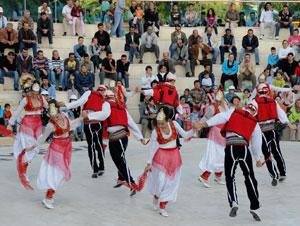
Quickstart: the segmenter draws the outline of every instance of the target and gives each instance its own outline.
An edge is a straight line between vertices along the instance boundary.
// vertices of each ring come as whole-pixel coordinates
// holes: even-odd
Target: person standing
[[[124,36],[123,27],[123,21],[124,11],[129,9],[128,8],[125,4],[125,0],[117,0],[116,3],[116,7],[114,13],[114,24],[112,30],[112,37],[115,38],[116,38],[116,31],[118,30],[119,34],[118,32],[120,38]]]
[[[71,16],[73,17],[72,26],[72,35],[74,36],[78,36],[78,33],[76,31],[76,24],[77,20],[79,20],[81,25],[82,35],[83,36],[85,36],[86,31],[85,30],[85,26],[83,18],[84,14],[82,7],[80,6],[80,2],[79,0],[75,0],[74,3],[74,5],[71,11]]]

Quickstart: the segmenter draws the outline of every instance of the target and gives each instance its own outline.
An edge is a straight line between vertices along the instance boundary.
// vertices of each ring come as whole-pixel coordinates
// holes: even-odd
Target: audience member
[[[125,51],[129,51],[129,60],[132,64],[134,55],[135,55],[138,60],[138,58],[139,46],[140,42],[139,40],[140,36],[139,34],[135,32],[135,27],[131,26],[129,29],[129,33],[126,34],[125,39],[126,40],[125,47],[124,46]]]
[[[33,31],[34,27],[34,21],[32,17],[30,16],[30,12],[29,10],[25,10],[24,12],[24,16],[22,16],[18,22],[18,24],[17,31],[21,30],[23,27],[25,22],[26,24],[27,22],[29,29]]]
[[[172,27],[180,25],[186,24],[188,23],[186,19],[182,17],[181,13],[178,8],[178,6],[175,2],[175,4],[173,4],[173,9],[170,15],[170,19],[167,19],[167,24]]]
[[[189,59],[188,48],[186,44],[185,46],[183,42],[180,38],[177,42],[177,45],[175,45],[174,50],[174,54],[172,58],[174,60],[174,64],[177,65],[181,65],[185,66],[186,77],[190,77],[191,69],[190,61]]]
[[[73,49],[75,56],[78,61],[80,61],[82,57],[86,54],[87,54],[87,48],[84,44],[84,38],[81,36],[79,36],[78,39],[78,44],[74,45]]]
[[[72,25],[73,21],[73,16],[72,18],[71,12],[73,7],[73,3],[72,0],[67,0],[67,4],[64,6],[62,11],[63,21],[64,31],[63,36],[66,36],[67,34],[68,25]]]
[[[264,74],[266,78],[266,83],[270,85],[272,85],[274,80],[274,76],[270,73],[270,69],[266,68],[263,73],[264,73]]]
[[[3,9],[4,8],[0,7],[0,29],[6,28],[7,24],[7,19],[3,14]]]
[[[211,27],[207,27],[207,30],[205,34],[204,32],[203,39],[203,43],[208,46],[209,52],[213,54],[212,63],[215,64],[218,56],[219,51],[218,44],[218,39],[216,35],[212,32],[212,28]]]
[[[56,97],[56,91],[55,86],[50,84],[48,78],[48,76],[42,76],[41,91],[47,91],[48,93],[49,98],[51,99],[55,99]]]
[[[79,20],[81,25],[82,35],[85,36],[85,26],[83,18],[84,14],[84,12],[81,6],[80,7],[80,2],[79,0],[75,0],[74,3],[74,5],[71,11],[71,16],[73,17],[72,26],[72,35],[74,36],[78,36],[78,32],[76,30],[76,24],[77,20]]]
[[[90,72],[88,71],[86,66],[84,65],[83,64],[80,68],[80,73],[76,77],[75,81],[76,87],[77,87],[80,94],[81,95],[83,95],[84,92],[89,90],[93,90],[94,84],[94,75]]]
[[[293,53],[289,53],[287,57],[287,59],[280,60],[278,63],[278,68],[282,70],[285,81],[290,81],[293,87],[296,82],[296,78],[294,75],[295,70],[298,65],[298,62],[294,60],[294,56]]]
[[[237,96],[235,92],[235,86],[231,86],[233,85],[229,86],[228,91],[228,92],[225,96],[225,97],[228,102],[229,103],[233,103],[231,101],[233,97]]]
[[[7,28],[0,29],[0,52],[3,56],[5,48],[13,48],[16,54],[19,53],[18,35],[17,34],[16,30],[13,29],[13,25],[12,23],[8,23],[6,27]]]
[[[14,79],[14,89],[15,91],[19,91],[19,75],[17,71],[17,67],[16,62],[15,55],[13,52],[9,52],[7,55],[7,56],[2,55],[0,63],[0,69],[1,67],[0,76],[0,84],[4,84],[4,76],[13,77]]]
[[[130,63],[127,59],[127,56],[122,54],[121,59],[117,60],[117,80],[121,80],[121,82],[124,78],[125,83],[125,87],[128,91],[129,87],[129,75],[130,77],[129,69]]]
[[[187,26],[190,27],[195,27],[200,23],[200,19],[198,17],[197,13],[194,9],[194,5],[193,3],[189,3],[189,5],[188,9],[185,13],[185,18],[187,22]]]
[[[281,28],[289,28],[290,30],[290,34],[292,37],[294,28],[292,21],[293,23],[293,17],[292,19],[293,14],[289,9],[288,5],[284,5],[283,8],[284,9],[280,11],[278,15],[278,23],[276,25],[276,30],[275,39],[278,40],[279,38],[279,32]]]
[[[284,105],[286,108],[287,112],[292,108],[295,103],[295,94],[291,91],[285,91],[287,92],[282,92],[281,94],[281,98],[280,103]],[[287,85],[285,85],[284,88],[291,88]]]
[[[107,57],[103,59],[102,64],[101,71],[99,75],[100,77],[100,84],[103,85],[104,83],[104,78],[106,78],[107,77],[112,79],[115,80],[117,79],[117,74],[115,61],[112,57],[112,53],[111,52],[107,52],[106,55]]]
[[[295,60],[298,60],[298,55],[300,51],[300,40],[299,31],[298,29],[294,29],[293,36],[290,36],[288,40],[288,42],[290,46],[293,50],[295,55],[293,56],[295,56]]]
[[[189,118],[190,114],[190,107],[186,102],[186,100],[184,96],[181,96],[180,99],[179,104],[181,105],[182,109],[182,113],[178,113],[175,115],[175,119],[182,128],[184,129],[184,126],[187,119]]]
[[[296,127],[296,131],[294,130],[295,131],[290,131],[290,140],[300,141],[300,99],[297,99],[294,106],[290,109],[290,113],[289,117],[288,117],[291,124],[293,124],[294,127]],[[297,140],[296,137],[296,133],[297,131]]]
[[[17,70],[20,76],[23,74],[21,73],[33,73],[33,67],[32,60],[33,62],[32,55],[31,57],[28,53],[28,49],[27,48],[23,48],[20,54],[17,56],[16,61],[17,66]]]
[[[145,137],[147,128],[151,131],[153,130],[154,126],[153,122],[157,115],[157,111],[155,106],[154,104],[153,97],[149,96],[145,96],[145,101],[139,105],[140,120],[142,125],[142,129],[141,130],[143,137]]]
[[[49,69],[48,60],[45,56],[44,58],[44,54],[42,50],[39,50],[36,58],[34,58],[33,63],[33,68],[35,72],[35,77],[37,81],[40,81],[41,76],[42,77],[47,77],[48,79],[49,73]]]
[[[147,90],[152,89],[152,85],[151,87],[152,81],[154,81],[156,77],[152,73],[152,68],[149,64],[148,67],[147,65],[145,69],[145,73],[146,74],[142,75],[141,80],[141,89],[143,90]],[[143,93],[141,93],[140,98],[140,102],[143,102],[145,97]]]
[[[230,53],[227,60],[225,60],[222,66],[222,71],[221,82],[220,82],[224,89],[225,87],[225,81],[228,80],[232,80],[235,88],[239,87],[238,86],[238,80],[237,76],[238,68],[238,64],[234,59],[234,57],[232,53]]]
[[[38,43],[37,48],[40,48],[41,46],[42,40],[42,36],[47,36],[49,41],[49,48],[51,49],[53,48],[52,43],[53,45],[53,38],[51,22],[49,18],[47,16],[45,12],[41,12],[41,18],[40,16],[37,22],[37,29]]]
[[[101,6],[102,16],[101,21],[104,21],[104,17],[106,13],[106,11],[110,9],[110,1],[106,0],[102,0]]]
[[[295,55],[294,52],[293,48],[290,47],[288,42],[287,40],[283,40],[282,42],[282,46],[279,50],[278,54],[279,60],[278,64],[279,64],[281,60],[286,59],[287,59],[288,54],[291,53],[294,55]]]
[[[159,83],[162,82],[166,82],[167,75],[170,73],[172,73],[167,71],[167,66],[163,64],[161,65],[159,65],[158,68],[158,73],[156,77],[156,79]]]
[[[216,17],[215,12],[213,8],[209,8],[211,9],[208,9],[207,14],[207,21],[206,30],[209,27],[214,28],[215,33],[217,36],[218,32],[216,22]]]
[[[65,85],[67,89],[70,89],[68,83],[69,78],[72,73],[74,77],[75,75],[75,79],[79,74],[79,61],[75,58],[75,54],[73,53],[69,53],[69,57],[64,60],[64,77]]]
[[[197,44],[192,46],[189,53],[191,66],[192,77],[196,76],[195,75],[195,69],[196,65],[202,65],[209,64],[212,69],[212,63],[210,59],[207,59],[207,54],[208,56],[209,52],[208,46],[203,43],[203,39],[201,38],[199,38]],[[201,51],[202,59],[199,59],[199,55],[201,49]]]
[[[193,30],[193,33],[189,36],[188,41],[188,46],[190,49],[193,45],[197,45],[198,44],[198,40],[203,38],[198,34],[198,30],[194,29],[196,30]]]
[[[52,13],[50,7],[48,5],[48,1],[46,0],[42,0],[42,5],[38,7],[38,17],[41,17],[41,13],[45,12],[48,18],[51,19],[51,15]]]
[[[32,48],[33,49],[33,53],[34,57],[37,57],[37,52],[36,37],[33,32],[33,31],[29,29],[29,27],[28,23],[24,23],[23,26],[24,27],[20,29],[18,34],[19,42],[20,52],[25,46],[28,50],[28,48]]]
[[[152,31],[158,35],[159,27],[159,17],[157,9],[154,3],[152,2],[150,2],[149,7],[146,11],[145,9],[144,20],[144,31],[147,31],[149,26],[151,26],[156,29]]]
[[[105,31],[107,31],[108,35],[109,34],[111,33],[112,25],[113,19],[112,21],[113,15],[112,10],[109,10],[109,8],[106,12],[106,16],[105,14],[104,19],[102,23],[104,27]]]
[[[242,42],[242,46],[240,54],[239,63],[241,63],[243,59],[244,55],[245,51],[246,52],[250,53],[255,52],[255,57],[256,65],[259,65],[260,60],[259,57],[259,51],[258,47],[259,45],[258,38],[253,34],[253,30],[251,29],[249,29],[247,33],[249,33],[248,34],[244,36]]]
[[[64,59],[63,59],[59,56],[59,52],[56,50],[55,49],[52,53],[52,57],[50,58],[48,63],[50,72],[50,76],[51,86],[52,84],[55,88],[56,86],[56,77],[60,78],[59,79],[59,91],[62,91],[64,80]]]
[[[88,47],[88,51],[89,53],[94,66],[94,73],[96,73],[96,70],[100,68],[100,64],[102,63],[101,54],[101,48],[98,44],[98,39],[94,37],[93,39],[92,37],[92,41],[91,43]]]
[[[153,30],[152,26],[148,26],[147,31],[142,34],[141,38],[140,55],[140,59],[139,64],[143,63],[143,58],[144,52],[153,52],[155,53],[156,61],[157,65],[159,63],[159,59],[160,51],[158,44],[158,39],[157,35],[153,32]]]
[[[94,65],[92,61],[90,59],[88,54],[85,54],[82,59],[79,63],[79,67],[80,69],[82,65],[86,66],[88,72],[92,73],[94,76]]]
[[[167,69],[167,71],[173,73],[171,74],[175,74],[176,72],[175,65],[173,60],[169,58],[169,54],[168,52],[164,52],[163,54],[163,58],[160,62],[159,60],[158,67],[158,69],[160,65],[165,65]]]
[[[206,94],[207,93],[211,92],[212,86],[213,86],[211,78],[209,76],[209,72],[204,72],[204,76],[202,80],[201,81],[201,88],[205,90]]]
[[[123,19],[124,11],[129,9],[128,8],[125,4],[125,0],[117,0],[116,3],[116,7],[114,13],[114,24],[112,30],[112,37],[115,38],[117,30],[118,30],[118,33],[119,37],[123,37],[124,36],[123,29]]]
[[[296,85],[300,85],[300,59],[298,62],[298,65],[295,69],[294,75],[295,75],[297,80],[296,81]]]
[[[234,55],[234,60],[236,60],[237,54],[237,50],[236,46],[235,37],[231,34],[231,30],[232,29],[228,28],[225,30],[225,34],[222,36],[221,40],[221,44],[219,48],[220,49],[221,59],[221,64],[223,64],[224,60],[224,53],[227,52],[232,52]]]
[[[201,104],[200,109],[200,117],[202,118],[208,110],[212,103],[211,96],[210,94],[206,94],[204,100],[205,101]]]
[[[268,63],[267,68],[271,70],[271,69],[275,70],[276,69],[278,65],[277,66],[279,58],[279,57],[277,53],[276,54],[276,49],[275,47],[271,47],[271,52],[268,57]]]
[[[134,23],[131,25],[133,25],[137,26],[138,30],[138,34],[141,35],[143,30],[142,24],[142,20],[144,16],[144,12],[141,4],[139,4],[138,3],[137,8],[135,11]]]
[[[249,27],[258,27],[258,21],[257,21],[255,12],[251,12],[250,15],[250,20],[247,21],[246,26]]]
[[[285,82],[283,76],[282,77],[282,72],[280,71],[279,70],[276,74],[276,76],[273,82],[273,85],[276,87],[283,88],[285,86]]]
[[[190,94],[192,99],[191,101],[193,109],[193,112],[199,112],[200,108],[200,106],[204,100],[205,96],[205,93],[203,89],[201,89],[201,84],[199,80],[195,80],[194,83],[194,87],[195,88],[191,89]]]
[[[171,33],[171,44],[169,48],[171,56],[171,58],[173,58],[174,52],[174,50],[177,45],[177,41],[180,39],[182,40],[183,44],[183,45],[187,45],[187,38],[185,33],[181,31],[181,27],[178,25],[175,26],[175,31]]]
[[[239,70],[240,72],[238,80],[238,89],[241,90],[242,88],[242,83],[244,80],[248,80],[252,81],[252,90],[255,89],[256,85],[255,67],[255,65],[251,62],[250,57],[250,53],[249,55],[248,53],[244,55],[244,60],[242,64],[240,66]]]
[[[241,102],[243,107],[247,106],[251,99],[251,94],[250,90],[246,88],[246,89],[243,90],[243,95],[241,97]]]
[[[230,28],[233,34],[235,28],[238,27],[238,24],[240,20],[240,16],[239,13],[236,8],[236,4],[235,3],[231,3],[227,12],[226,11],[225,19],[226,23],[225,26],[225,31],[226,29],[226,28]]]
[[[274,15],[277,15],[278,13],[278,11],[273,9],[271,3],[269,2],[267,2],[264,7],[264,9],[261,14],[260,19],[260,39],[262,40],[264,36],[264,28],[270,27],[269,39],[272,39],[274,34],[274,30],[275,24]]]
[[[204,71],[199,74],[198,76],[198,80],[202,83],[203,82],[201,82],[204,77],[204,73],[205,75],[207,71],[209,75],[209,78],[210,76],[212,82],[212,86],[214,86],[215,82],[215,77],[212,71],[211,70],[211,65],[207,64],[204,64]]]
[[[68,96],[69,98],[72,95],[76,95],[78,98],[79,94],[79,93],[76,87],[76,79],[74,74],[72,73],[70,73],[69,77],[66,81],[65,86],[66,87],[65,90],[67,90]]]
[[[104,51],[111,52],[110,42],[110,38],[109,34],[105,31],[104,30],[103,25],[104,24],[100,23],[96,26],[98,26],[98,31],[95,33],[94,37],[98,39],[98,44],[101,48],[101,51]]]

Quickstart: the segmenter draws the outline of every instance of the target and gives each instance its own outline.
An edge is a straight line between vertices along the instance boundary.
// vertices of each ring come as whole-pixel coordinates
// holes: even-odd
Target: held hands
[[[138,93],[143,93],[143,91],[140,87],[136,87],[135,92]]]
[[[288,125],[291,131],[295,131],[297,129],[290,123],[288,123]]]
[[[147,145],[145,144],[147,143],[145,139],[141,139],[140,141],[143,145]]]
[[[147,164],[145,168],[144,172],[147,173],[151,170],[151,164]]]
[[[88,118],[88,112],[84,110],[83,112],[82,110],[81,116],[83,119]]]
[[[59,101],[61,102],[58,102],[58,105],[61,107],[66,107],[65,103],[63,101]]]
[[[260,160],[259,159],[256,163],[256,167],[259,167],[257,168],[262,167],[262,164]]]
[[[35,148],[37,147],[33,146],[29,148],[25,148],[24,151],[27,152],[31,151]]]

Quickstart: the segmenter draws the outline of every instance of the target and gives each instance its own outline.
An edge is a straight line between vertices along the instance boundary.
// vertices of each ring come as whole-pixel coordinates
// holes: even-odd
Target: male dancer
[[[258,200],[259,196],[257,188],[257,182],[254,174],[251,154],[248,147],[251,141],[252,152],[256,161],[256,166],[260,168],[261,164],[260,160],[261,152],[262,136],[260,128],[255,117],[257,110],[257,105],[253,104],[246,105],[246,110],[232,109],[226,112],[219,113],[204,123],[205,124],[200,124],[200,128],[204,128],[226,123],[222,130],[222,135],[226,137],[225,160],[225,174],[228,198],[231,209],[229,216],[233,217],[237,216],[238,204],[235,179],[235,172],[238,162],[245,178],[245,183],[249,200],[250,200],[250,212],[256,221],[261,221],[258,211],[260,205]]]
[[[103,96],[107,88],[103,85],[100,85],[96,91],[87,91],[76,101],[66,104],[60,101],[59,105],[67,108],[68,109],[76,108],[80,106],[83,106],[82,110],[87,110],[89,113],[88,117],[84,121],[84,132],[85,132],[88,145],[88,152],[91,166],[93,171],[92,178],[96,178],[103,175],[105,170],[104,165],[104,151],[102,141],[102,137],[103,129],[102,123],[109,115],[109,104],[105,102],[105,100]],[[98,158],[99,164],[97,161],[97,154]]]

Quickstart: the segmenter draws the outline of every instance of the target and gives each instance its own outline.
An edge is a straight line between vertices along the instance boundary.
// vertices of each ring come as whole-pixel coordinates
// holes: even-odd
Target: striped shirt
[[[64,70],[64,59],[63,59],[59,57],[58,59],[54,59],[52,56],[51,60],[50,58],[48,64],[49,64],[49,68],[51,71],[55,69],[59,69]]]
[[[41,58],[43,59],[35,58],[33,61],[33,67],[35,70],[42,69],[48,70],[49,66],[48,63],[48,59],[45,57]]]

